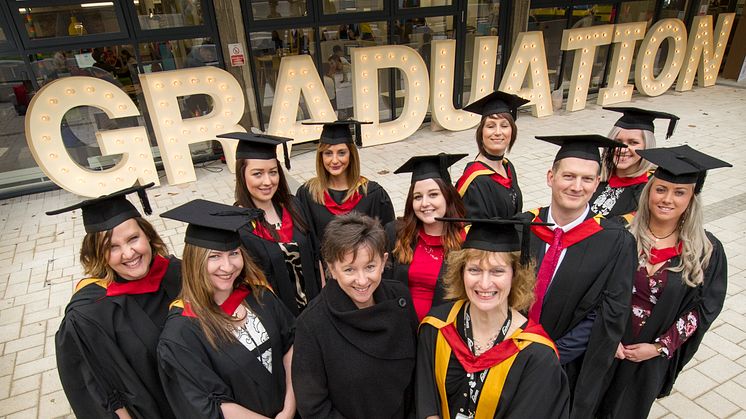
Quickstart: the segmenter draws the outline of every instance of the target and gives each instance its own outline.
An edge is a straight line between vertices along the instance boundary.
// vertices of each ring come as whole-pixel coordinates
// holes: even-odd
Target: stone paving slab
[[[658,125],[658,146],[686,144],[731,162],[735,168],[713,171],[708,177],[703,196],[707,226],[725,245],[729,268],[729,289],[723,312],[706,337],[698,353],[680,377],[671,396],[656,403],[650,413],[650,418],[746,418],[746,251],[746,145],[743,139],[746,128],[746,90],[735,87],[719,86],[682,93],[671,91],[657,98],[635,97],[632,106],[668,111],[682,117],[675,134],[670,140],[663,140],[664,123]],[[0,201],[0,376],[0,418],[39,418],[73,417],[61,387],[56,370],[53,339],[75,283],[83,276],[77,258],[84,232],[80,211],[47,218],[43,212],[78,202],[80,198],[64,191],[54,191]],[[526,209],[548,204],[550,192],[546,184],[546,175],[557,147],[532,139],[536,135],[591,133],[607,134],[618,115],[590,103],[587,109],[573,113],[561,111],[549,118],[537,119],[522,111],[518,121],[519,138],[509,157],[516,167]],[[401,214],[409,183],[409,175],[394,175],[392,171],[413,155],[443,152],[476,154],[474,130],[459,132],[434,132],[426,125],[404,142],[360,149],[363,174],[381,184],[391,195],[397,214]],[[161,234],[172,253],[181,255],[185,227],[182,223],[161,219],[157,214],[192,199],[203,198],[229,204],[233,202],[234,179],[225,165],[216,162],[209,167],[219,173],[197,168],[197,182],[184,185],[164,185],[149,192],[154,215],[147,217]],[[289,172],[292,184],[297,185],[314,175],[314,152],[308,145],[299,145],[293,152],[293,170]],[[466,159],[454,165],[451,173],[454,180],[461,175]]]

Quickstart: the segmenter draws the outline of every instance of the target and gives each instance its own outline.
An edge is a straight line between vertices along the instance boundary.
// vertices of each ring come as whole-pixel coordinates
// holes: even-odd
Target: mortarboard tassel
[[[668,127],[666,135],[666,139],[670,138],[672,136],[678,121],[677,119],[671,118],[669,121]]]
[[[146,186],[137,189],[137,194],[141,202],[143,208],[143,212],[147,215],[151,215],[152,213],[152,209],[145,188],[150,187],[146,185]],[[152,182],[151,185],[152,187]]]
[[[452,184],[449,172],[448,161],[448,155],[444,153],[439,153],[439,170],[441,178],[448,184]]]
[[[288,143],[284,142],[282,144],[284,156],[284,161],[286,169],[289,170],[291,169],[290,160],[288,151],[287,144]]]
[[[355,137],[354,140],[354,144],[359,148],[363,147],[362,146],[362,132],[361,125],[360,123],[356,123],[355,125],[354,123],[354,133]]]

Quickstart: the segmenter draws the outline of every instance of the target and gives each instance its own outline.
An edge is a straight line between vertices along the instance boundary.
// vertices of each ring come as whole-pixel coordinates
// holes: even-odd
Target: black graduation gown
[[[631,323],[629,323],[622,340],[623,344],[650,343],[663,334],[683,315],[696,309],[700,319],[696,332],[675,351],[671,359],[656,357],[640,363],[623,360],[615,360],[611,381],[599,409],[598,417],[629,418],[646,418],[655,398],[665,397],[669,394],[678,375],[685,365],[690,361],[700,344],[704,335],[720,312],[725,300],[727,284],[727,261],[723,247],[719,240],[708,232],[707,236],[714,247],[709,264],[705,271],[703,284],[695,288],[687,286],[682,280],[680,273],[669,271],[666,286],[661,297],[637,337],[633,336]],[[670,260],[673,267],[679,264],[679,257]]]
[[[157,372],[156,349],[158,339],[167,316],[169,304],[181,290],[181,261],[172,256],[158,290],[152,293],[132,295],[107,296],[104,282],[91,282],[75,293],[65,311],[65,316],[55,337],[57,366],[63,388],[75,415],[80,418],[117,418],[113,411],[125,407],[133,418],[174,418],[173,413],[165,398]]]
[[[518,353],[509,371],[499,398],[494,418],[569,418],[569,391],[567,378],[554,351],[550,347],[540,344],[532,343]],[[419,329],[416,377],[416,392],[417,418],[421,419],[436,415],[442,416],[440,399],[435,378],[435,354],[438,329],[424,322]],[[455,405],[450,401],[460,399],[468,384],[465,371],[452,351],[449,360],[445,384],[450,406]],[[445,321],[455,302],[449,302],[431,310],[429,315]],[[463,307],[456,320],[457,330],[464,339],[463,318]],[[451,408],[449,419],[454,418],[458,412]]]
[[[389,196],[385,189],[372,180],[368,180],[367,187],[367,194],[363,196],[357,204],[352,210],[371,217],[377,218],[380,222],[382,226],[395,219],[394,209]],[[323,239],[323,234],[326,226],[335,216],[322,204],[315,202],[309,192],[307,184],[303,184],[297,191],[297,196],[310,223],[314,233],[320,243]]]
[[[591,417],[602,395],[599,383],[608,371],[613,361],[615,352],[628,322],[634,273],[637,265],[636,248],[632,235],[618,222],[601,218],[600,223],[602,230],[568,248],[563,259],[546,292],[542,308],[540,322],[551,338],[556,341],[564,336],[591,314],[595,313],[586,350],[583,355],[564,365],[571,387],[571,418],[584,418]],[[544,256],[546,244],[532,232],[531,255],[536,259],[538,271]],[[539,219],[547,221],[548,206],[539,210]],[[588,219],[596,215],[589,211]]]
[[[646,184],[644,183],[634,185],[625,187],[624,189],[609,212],[603,216],[607,218],[621,217],[631,213],[637,211],[641,193]],[[598,197],[606,188],[609,182],[601,182],[589,202],[592,206]]]
[[[272,350],[272,374],[267,370],[254,354],[238,341],[220,344],[218,349],[213,348],[207,340],[197,320],[183,315],[183,309],[178,307],[172,308],[158,344],[158,367],[163,387],[169,402],[178,418],[222,418],[221,403],[235,403],[261,415],[273,417],[283,409],[286,390],[286,376],[282,358],[293,345],[294,333],[294,317],[279,299],[268,289],[257,299],[253,293],[247,296],[244,300],[261,321],[268,335]]]
[[[252,226],[249,224],[239,230],[241,241],[253,259],[261,268],[273,290],[295,317],[300,313],[296,300],[295,287],[295,277],[288,272],[288,268],[286,264],[285,255],[276,242],[262,238],[254,234]],[[302,232],[294,220],[293,239],[297,244],[300,250],[301,265],[304,277],[305,292],[309,302],[318,295],[320,288],[320,275],[318,262],[319,258],[317,241],[308,223],[304,221],[310,230]],[[302,210],[294,196],[292,200],[300,214]]]
[[[462,196],[466,211],[466,215],[470,218],[491,218],[496,217],[505,218],[509,218],[522,211],[522,194],[518,182],[517,174],[512,163],[506,159],[503,159],[503,165],[511,176],[512,181],[511,188],[506,188],[486,175],[480,175],[473,179],[466,189]],[[465,169],[465,174],[471,166],[477,161],[468,163]]]
[[[398,262],[397,258],[393,255],[393,250],[396,244],[396,232],[398,221],[394,221],[385,225],[385,230],[387,238],[387,251],[389,255],[388,260],[391,262],[384,272],[383,276],[400,282],[408,287],[409,285],[409,272],[410,264],[405,264]],[[445,302],[445,292],[443,282],[443,278],[447,270],[447,265],[444,260],[441,266],[435,288],[433,298],[432,307],[435,307]],[[416,246],[417,242],[415,241],[412,246],[413,250]]]
[[[414,413],[413,398],[417,318],[407,289],[396,281],[383,280],[374,293],[375,306],[359,310],[334,280],[330,280],[318,296],[298,318],[292,368],[293,385],[299,414],[305,418],[347,418],[354,419],[379,418],[394,419],[411,417]]]

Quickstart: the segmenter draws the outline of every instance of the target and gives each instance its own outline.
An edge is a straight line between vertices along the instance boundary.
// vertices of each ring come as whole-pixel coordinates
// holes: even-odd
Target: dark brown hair
[[[508,146],[507,151],[511,151],[512,148],[516,141],[517,137],[517,127],[514,120],[513,116],[509,113],[500,113],[496,114],[493,114],[482,117],[476,131],[476,140],[478,149],[480,154],[484,155],[486,151],[483,144],[483,137],[482,132],[485,124],[488,119],[503,119],[507,120],[511,127],[511,138]]]
[[[357,256],[358,251],[362,248],[367,248],[371,254],[383,257],[386,251],[386,240],[385,233],[380,223],[376,219],[354,212],[335,217],[325,228],[324,239],[321,248],[321,256],[327,264],[335,263],[343,260],[349,252],[353,252],[353,261]]]
[[[396,243],[392,253],[399,263],[406,264],[411,263],[413,256],[413,244],[417,239],[418,231],[422,226],[421,220],[415,215],[413,207],[413,191],[415,183],[410,186],[406,200],[404,214],[397,226]],[[463,201],[454,186],[439,178],[434,178],[446,202],[445,218],[463,218],[465,213]],[[463,226],[458,223],[444,223],[444,228],[441,237],[445,253],[459,249],[462,241],[461,233]]]

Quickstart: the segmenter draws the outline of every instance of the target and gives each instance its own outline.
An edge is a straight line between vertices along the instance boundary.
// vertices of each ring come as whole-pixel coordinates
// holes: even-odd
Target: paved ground
[[[659,145],[687,144],[733,163],[734,168],[713,171],[708,177],[703,196],[706,206],[707,226],[725,245],[729,263],[729,287],[725,307],[693,361],[679,378],[672,395],[654,406],[651,417],[681,418],[728,417],[746,418],[746,224],[746,185],[742,180],[746,175],[746,90],[726,85],[680,93],[672,92],[657,98],[635,97],[634,106],[670,111],[682,117],[676,134],[666,142],[659,133]],[[47,218],[42,212],[74,203],[79,199],[63,190],[0,201],[0,360],[0,417],[17,418],[72,416],[56,372],[53,339],[75,283],[82,276],[76,260],[84,230],[79,212]],[[533,139],[536,134],[607,133],[617,115],[590,104],[588,109],[570,114],[562,112],[540,120],[523,114],[518,121],[520,133],[518,143],[510,156],[518,171],[526,209],[547,204],[550,193],[544,177],[557,148]],[[409,139],[398,143],[361,150],[364,174],[382,184],[389,192],[400,215],[409,183],[409,175],[393,175],[392,171],[412,155],[439,152],[469,153],[473,156],[476,149],[473,130],[458,133],[432,132],[425,126]],[[181,255],[184,226],[179,222],[162,220],[156,215],[174,206],[199,197],[232,204],[234,180],[223,164],[210,165],[221,172],[198,169],[198,182],[176,186],[162,186],[150,193],[155,215],[149,217],[175,254]],[[313,153],[303,153],[300,146],[294,150],[292,177],[301,182],[313,175]],[[465,162],[459,162],[452,171],[454,179],[461,173]],[[660,124],[657,132],[665,133],[665,126]]]

